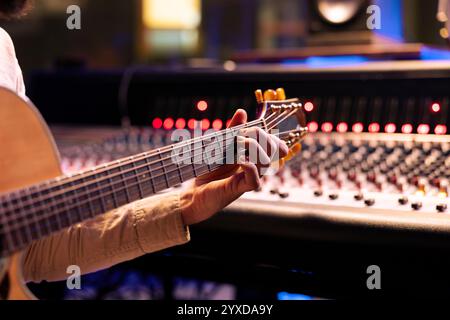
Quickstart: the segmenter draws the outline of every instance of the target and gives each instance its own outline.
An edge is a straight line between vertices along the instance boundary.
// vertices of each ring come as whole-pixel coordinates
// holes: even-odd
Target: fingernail
[[[281,145],[283,147],[280,147],[284,150],[281,150],[285,152],[283,153],[288,153],[289,151],[289,149],[286,143],[284,141]]]

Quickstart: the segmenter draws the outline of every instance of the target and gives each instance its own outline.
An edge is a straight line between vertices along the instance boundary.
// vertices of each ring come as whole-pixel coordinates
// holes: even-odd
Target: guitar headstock
[[[260,90],[256,90],[255,94],[259,107],[260,113],[259,117],[264,120],[266,131],[276,135],[287,144],[290,149],[289,155],[284,160],[288,160],[301,151],[301,142],[308,133],[303,105],[298,98],[288,99],[286,97],[285,91],[282,87],[275,90],[270,89],[265,91],[264,93]]]

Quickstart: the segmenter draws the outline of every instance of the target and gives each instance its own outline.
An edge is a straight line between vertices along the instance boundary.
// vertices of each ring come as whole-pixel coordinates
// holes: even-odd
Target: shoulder
[[[22,96],[25,96],[25,91],[23,81],[23,77],[17,59],[12,39],[6,31],[0,27],[0,86],[8,88],[13,91]]]
[[[1,27],[0,28],[0,41],[2,41],[3,43],[3,41],[12,43],[12,40],[8,33]]]
[[[13,42],[10,36],[4,29],[0,27],[0,58],[15,58],[15,52]],[[6,57],[2,56],[6,55]]]

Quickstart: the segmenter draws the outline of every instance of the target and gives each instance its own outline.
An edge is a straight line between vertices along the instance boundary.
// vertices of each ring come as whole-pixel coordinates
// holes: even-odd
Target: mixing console
[[[359,208],[369,211],[373,209],[408,212],[415,211],[430,213],[446,213],[448,205],[448,180],[450,176],[450,145],[445,137],[426,137],[416,135],[356,134],[313,134],[304,141],[302,153],[277,175],[265,177],[266,183],[262,191],[246,195],[245,199],[276,201],[280,199],[284,202],[299,203],[310,206],[327,204],[331,206]]]

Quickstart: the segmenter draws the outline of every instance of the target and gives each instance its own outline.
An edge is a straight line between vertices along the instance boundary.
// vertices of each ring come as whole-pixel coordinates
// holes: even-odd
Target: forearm
[[[180,197],[179,193],[171,193],[149,198],[104,214],[95,219],[73,226],[52,236],[36,242],[25,251],[24,270],[25,281],[38,282],[43,280],[52,281],[64,280],[67,276],[66,270],[69,265],[78,265],[84,274],[106,268],[121,262],[133,259],[144,254],[157,251],[189,241],[189,230],[184,225],[181,212]]]

